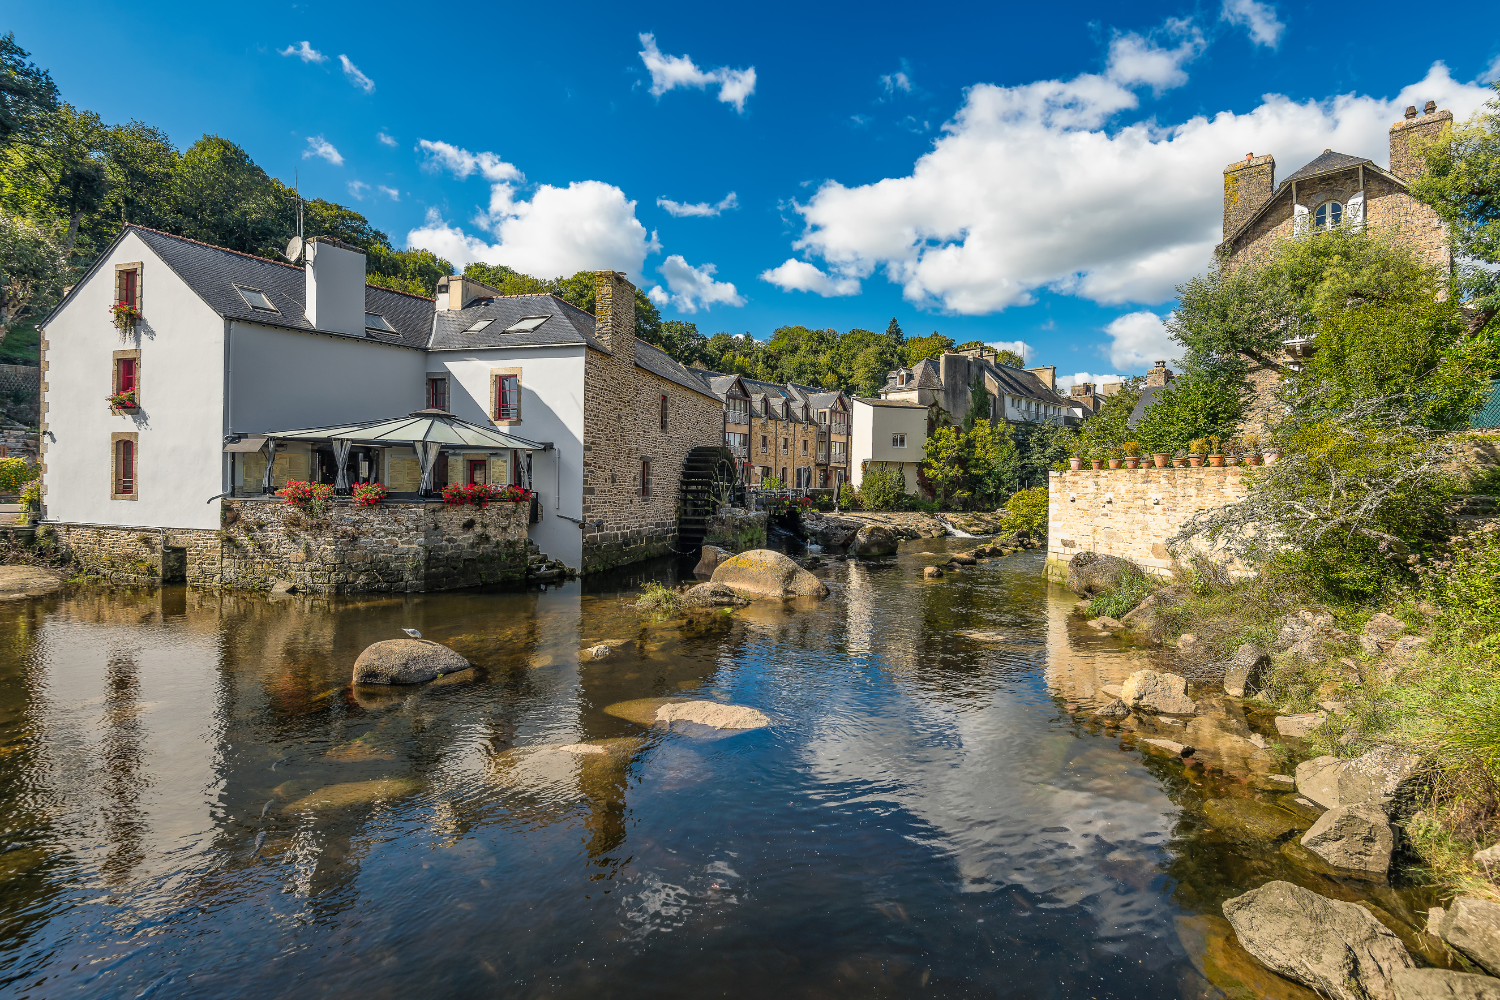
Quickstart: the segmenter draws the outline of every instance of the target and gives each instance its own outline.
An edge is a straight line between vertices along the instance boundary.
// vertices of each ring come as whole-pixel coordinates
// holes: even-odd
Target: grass
[[[641,595],[635,603],[635,607],[660,613],[668,613],[675,612],[680,606],[680,596],[678,592],[652,580],[643,587]]]

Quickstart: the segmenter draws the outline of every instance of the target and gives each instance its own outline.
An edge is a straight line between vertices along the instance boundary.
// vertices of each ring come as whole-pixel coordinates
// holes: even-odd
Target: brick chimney
[[[1071,396],[1076,397],[1086,397],[1094,394],[1095,384],[1091,383],[1079,383],[1072,386],[1070,392]]]
[[[1146,374],[1146,385],[1159,387],[1169,384],[1175,377],[1173,372],[1166,367],[1166,362],[1162,360],[1156,362],[1154,367]]]
[[[1422,115],[1416,115],[1414,105],[1407,108],[1404,120],[1393,124],[1389,129],[1390,149],[1390,172],[1405,181],[1413,180],[1426,171],[1421,157],[1414,147],[1438,139],[1445,130],[1451,128],[1453,116],[1450,110],[1437,110],[1435,101],[1427,101]]]
[[[1248,152],[1244,159],[1230,164],[1224,168],[1223,234],[1226,239],[1250,218],[1274,193],[1275,158],[1268,154],[1257,157]]]
[[[634,363],[635,286],[626,279],[623,273],[611,271],[596,271],[595,276],[595,335],[612,353]]]
[[[327,237],[316,237],[307,241],[305,248],[305,316],[316,330],[364,336],[366,327],[365,307],[366,255],[356,248]]]

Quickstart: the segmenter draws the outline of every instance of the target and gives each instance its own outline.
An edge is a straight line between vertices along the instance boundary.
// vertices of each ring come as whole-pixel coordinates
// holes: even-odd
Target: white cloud
[[[656,204],[675,217],[716,217],[725,211],[734,209],[738,207],[736,192],[731,191],[717,203],[680,203],[659,196]]]
[[[342,166],[345,161],[336,148],[321,135],[316,135],[307,138],[308,148],[303,153],[303,158],[306,159],[315,157],[323,159],[336,166]]]
[[[1011,351],[1021,356],[1023,360],[1030,360],[1036,350],[1030,345],[1020,340],[1012,342],[987,342],[986,346],[992,347],[999,351]]]
[[[361,181],[355,180],[348,182],[347,187],[349,194],[357,200],[363,200],[363,193],[369,190],[369,185]]]
[[[1168,19],[1163,28],[1152,35],[1182,40],[1173,49],[1163,48],[1153,39],[1133,32],[1117,35],[1110,44],[1107,73],[1111,80],[1123,86],[1149,85],[1156,94],[1184,85],[1188,78],[1183,66],[1195,59],[1205,50],[1206,42],[1201,31],[1188,20]]]
[[[399,201],[399,191],[395,188],[381,185],[377,185],[376,190],[383,194],[387,195],[392,201]]]
[[[797,259],[763,275],[781,287],[851,295],[861,280],[880,270],[914,304],[965,314],[984,314],[1031,302],[1036,289],[1046,288],[1108,304],[1161,302],[1171,298],[1175,286],[1206,267],[1221,236],[1223,166],[1248,151],[1275,154],[1282,177],[1328,148],[1388,162],[1388,126],[1401,118],[1403,107],[1433,99],[1463,119],[1490,96],[1487,88],[1455,82],[1444,65],[1436,62],[1423,79],[1386,98],[1350,94],[1300,102],[1273,93],[1247,113],[1222,112],[1164,126],[1151,119],[1120,123],[1119,116],[1138,107],[1138,95],[1111,77],[1093,74],[1014,86],[976,85],[929,152],[918,159],[909,175],[849,187],[827,180],[805,204],[795,204],[807,227],[793,246],[823,264],[823,269]],[[1148,83],[1145,65],[1120,61],[1114,69]]]
[[[1181,346],[1171,338],[1165,327],[1166,318],[1150,311],[1144,310],[1120,315],[1105,327],[1104,331],[1112,339],[1107,352],[1112,366],[1127,370],[1151,367],[1157,360],[1172,359],[1181,350]]]
[[[1091,374],[1084,371],[1073,375],[1057,375],[1056,382],[1059,392],[1065,394],[1075,385],[1089,383],[1100,386],[1123,381],[1125,376],[1114,374]]]
[[[672,304],[683,313],[691,314],[715,304],[742,306],[747,302],[736,290],[732,283],[714,280],[715,264],[706,264],[699,268],[691,267],[681,255],[670,255],[658,269],[666,280],[670,294],[664,293],[660,286],[653,287],[647,295],[658,305]]]
[[[327,56],[311,47],[309,42],[305,40],[295,45],[289,45],[285,50],[279,50],[279,54],[286,56],[295,56],[299,58],[305,63],[322,63],[327,61]]]
[[[763,272],[759,278],[775,285],[785,291],[799,291],[814,292],[824,297],[848,296],[858,294],[860,290],[859,278],[845,276],[841,277],[831,276],[810,263],[792,258],[777,267]]]
[[[398,145],[397,140],[393,137],[382,131],[377,133],[377,140],[385,145],[393,148]]]
[[[1500,80],[1500,55],[1497,55],[1484,72],[1481,73],[1477,82],[1484,83],[1488,83]]]
[[[338,57],[346,76],[353,85],[368,94],[375,90],[375,83],[358,68],[346,55],[340,53]]]
[[[473,224],[494,239],[494,243],[446,222],[435,209],[429,210],[423,225],[408,232],[408,246],[426,248],[460,266],[475,261],[505,264],[527,274],[543,277],[569,275],[584,269],[611,269],[625,271],[638,284],[646,256],[661,247],[635,216],[636,202],[627,199],[620,188],[596,180],[573,182],[566,187],[539,185],[528,201],[518,196],[517,188],[525,182],[522,171],[490,152],[473,153],[446,143],[421,140],[418,146],[429,154],[429,168],[446,168],[462,180],[477,173],[490,183],[490,205],[476,214]]]
[[[661,54],[652,33],[642,33],[638,36],[643,48],[639,53],[652,78],[651,94],[658,97],[677,87],[692,87],[704,89],[712,85],[719,85],[718,100],[731,104],[743,114],[745,100],[755,92],[756,74],[754,67],[738,70],[722,67],[712,70],[702,70],[687,56],[670,56]]]
[[[901,69],[891,74],[881,75],[880,80],[886,100],[893,98],[897,92],[910,94],[913,90],[913,85],[910,75],[910,69],[908,61],[904,57],[901,61]]]
[[[1275,49],[1286,26],[1278,19],[1275,7],[1259,0],[1224,0],[1221,18],[1233,24],[1247,28],[1253,43]]]

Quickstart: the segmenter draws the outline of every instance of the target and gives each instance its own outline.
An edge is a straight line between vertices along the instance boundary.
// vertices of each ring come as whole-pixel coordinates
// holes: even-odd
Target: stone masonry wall
[[[152,583],[161,581],[161,545],[186,549],[186,582],[194,586],[265,590],[282,581],[314,593],[413,592],[444,590],[524,579],[531,543],[527,535],[527,505],[503,503],[484,508],[449,507],[439,503],[389,503],[370,508],[337,505],[321,518],[280,502],[243,499],[224,501],[222,530],[159,530],[55,525],[60,540],[86,573],[119,582]]]
[[[589,573],[673,552],[676,539],[681,475],[688,452],[699,446],[723,446],[723,407],[716,397],[690,390],[638,367],[634,360],[634,287],[614,272],[599,272],[596,287],[596,335],[612,350],[610,356],[589,349],[585,361],[583,518],[587,521],[603,519],[603,526],[585,525],[581,572]],[[641,496],[641,458],[651,460],[652,486],[650,496]],[[668,429],[660,430],[659,396],[668,396]]]
[[[1084,470],[1048,474],[1049,517],[1046,573],[1050,579],[1064,581],[1069,560],[1080,551],[1093,551],[1130,559],[1151,574],[1171,575],[1172,559],[1165,544],[1195,512],[1234,503],[1247,495],[1242,478],[1243,468],[1152,469]]]

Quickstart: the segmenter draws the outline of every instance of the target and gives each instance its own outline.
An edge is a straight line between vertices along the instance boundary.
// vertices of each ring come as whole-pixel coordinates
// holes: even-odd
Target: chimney
[[[1160,387],[1168,384],[1174,379],[1174,373],[1167,368],[1165,360],[1159,360],[1147,374],[1146,381],[1147,386]]]
[[[1095,385],[1091,383],[1079,383],[1071,386],[1071,395],[1074,397],[1084,397],[1093,395],[1095,389]]]
[[[626,279],[623,273],[611,271],[596,271],[595,276],[595,335],[617,358],[622,357],[634,364],[635,286]]]
[[[305,316],[316,330],[363,336],[365,332],[366,255],[353,247],[327,237],[316,237],[307,241],[305,251]]]
[[[1038,377],[1049,391],[1055,391],[1055,378],[1056,366],[1045,366],[1041,367],[1024,369]]]
[[[498,297],[505,294],[491,286],[463,275],[452,275],[439,278],[436,288],[436,311],[461,310],[480,298]]]
[[[1224,170],[1223,234],[1226,239],[1239,229],[1274,193],[1275,158],[1269,154],[1258,157],[1250,154],[1243,160],[1229,164]]]
[[[1404,118],[1408,121],[1417,117],[1417,110],[1415,105],[1406,107],[1404,114]]]
[[[1425,172],[1425,166],[1419,151],[1422,145],[1438,139],[1447,130],[1451,128],[1453,116],[1450,110],[1437,111],[1435,101],[1427,101],[1425,107],[1425,113],[1419,117],[1415,115],[1415,107],[1408,107],[1405,119],[1392,125],[1389,130],[1390,148],[1390,172],[1405,181],[1413,180]]]

